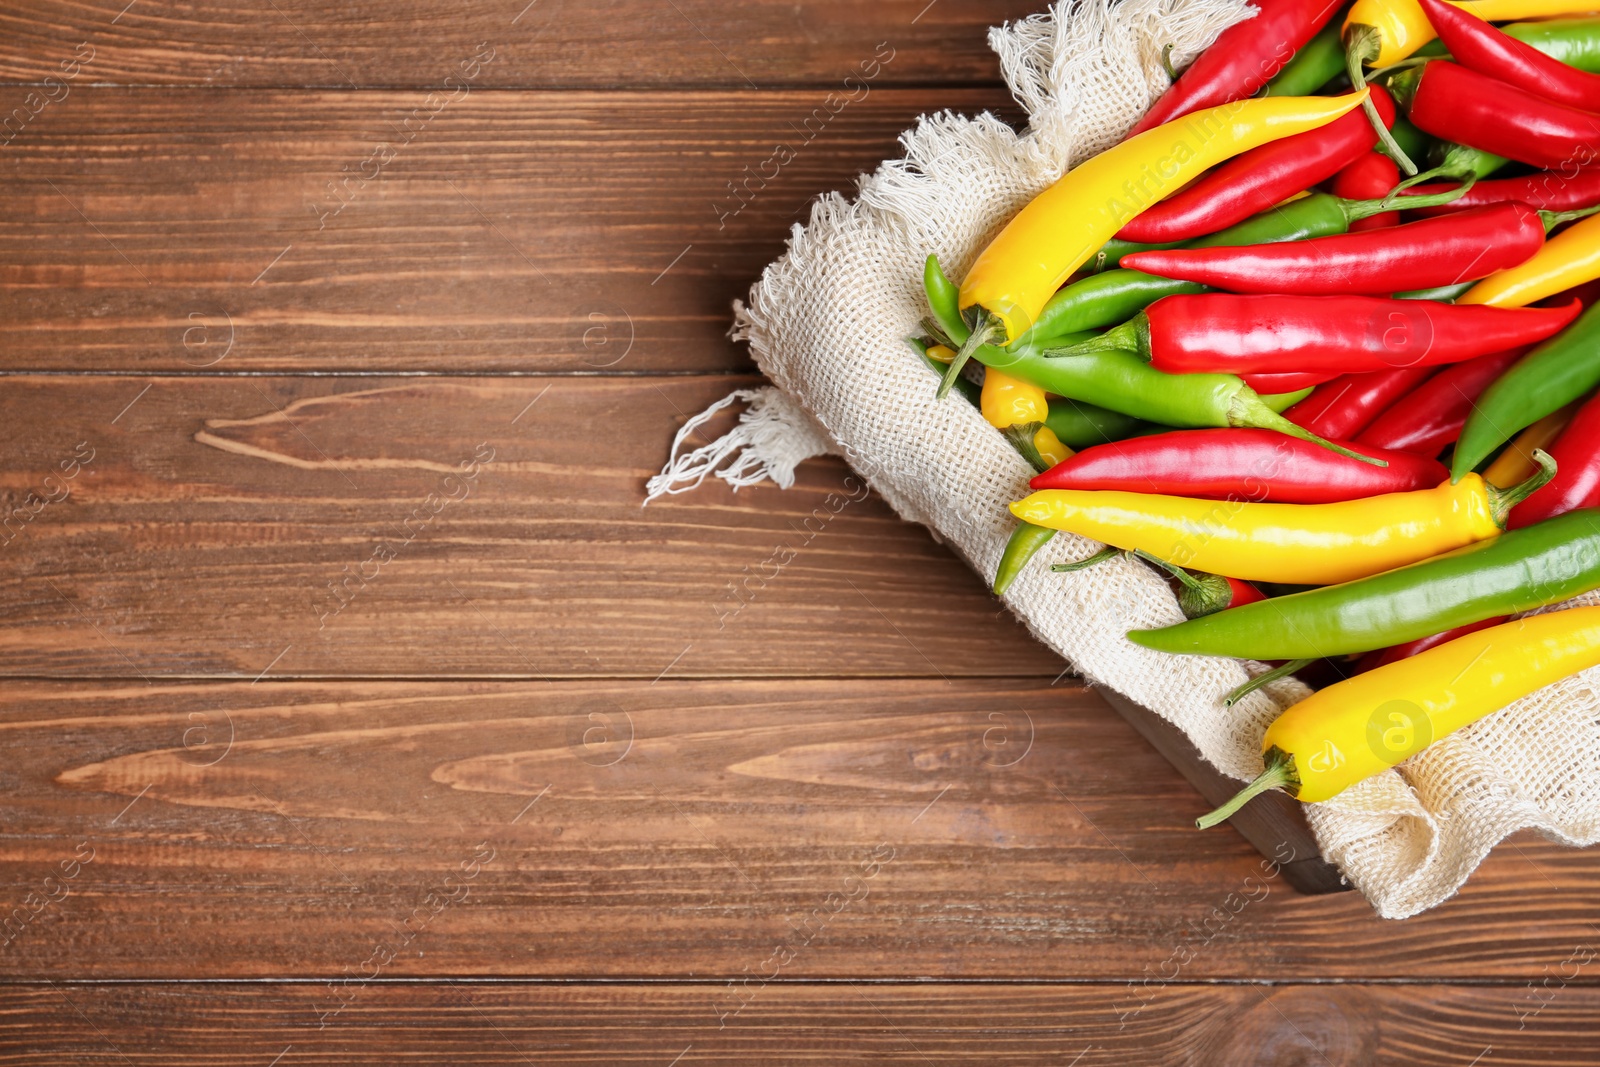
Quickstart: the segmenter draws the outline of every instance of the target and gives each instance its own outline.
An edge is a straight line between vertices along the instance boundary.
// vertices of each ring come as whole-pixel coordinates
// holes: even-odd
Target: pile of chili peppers
[[[998,564],[994,589],[1002,595],[1060,530],[1103,543],[1103,550],[1054,570],[1149,564],[1175,582],[1185,623],[1129,633],[1132,642],[1163,653],[1231,656],[1275,665],[1226,698],[1310,666],[1324,687],[1283,713],[1264,734],[1262,775],[1200,825],[1217,823],[1265,788],[1322,801],[1555,679],[1600,664],[1600,607],[1527,614],[1600,587],[1600,16],[1537,21],[1592,10],[1596,0],[1356,0],[1342,13],[1326,0],[1255,0],[1259,13],[1229,29],[1183,73],[1120,144],[1079,165],[1017,213],[954,284],[930,255],[923,277],[930,313],[912,344],[939,376],[938,396],[957,390],[1036,467],[1031,494],[1010,507],[1019,523]]]

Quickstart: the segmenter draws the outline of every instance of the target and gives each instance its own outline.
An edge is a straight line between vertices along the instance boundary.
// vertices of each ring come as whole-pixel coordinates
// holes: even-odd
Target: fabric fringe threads
[[[1180,64],[1207,46],[1224,28],[1254,12],[1240,0],[1063,0],[1047,13],[990,31],[990,41],[1013,93],[1029,114],[1030,127],[1021,135],[993,116],[927,115],[900,138],[905,154],[862,179],[856,199],[825,194],[736,312],[733,336],[749,343],[756,362],[780,391],[740,390],[683,427],[667,468],[648,484],[649,499],[690,489],[713,474],[736,487],[768,478],[787,487],[800,460],[826,451],[841,454],[903,518],[926,525],[982,575],[992,575],[1013,524],[1006,505],[1026,493],[1031,469],[973,407],[958,397],[935,401],[936,376],[906,344],[924,312],[920,282],[923,259],[932,252],[957,277],[1012,214],[1071,166],[1116,142],[1168,85],[1160,58],[1166,44]],[[1386,918],[1404,918],[1432,907],[1452,895],[1497,841],[1531,827],[1570,845],[1600,840],[1600,672],[1587,672],[1541,691],[1435,745],[1406,763],[1306,811],[1323,852]],[[1290,677],[1223,709],[1223,696],[1264,667],[1231,659],[1165,655],[1135,647],[1122,636],[1128,628],[1169,625],[1183,618],[1165,580],[1143,565],[1116,560],[1076,573],[1052,574],[1049,565],[1085,558],[1101,546],[1060,534],[1011,586],[1005,600],[1037,637],[1095,683],[1109,685],[1181,727],[1211,764],[1244,781],[1261,770],[1258,738],[1280,710],[1309,692]],[[686,440],[705,420],[738,400],[750,403],[736,429],[717,441],[685,452]]]

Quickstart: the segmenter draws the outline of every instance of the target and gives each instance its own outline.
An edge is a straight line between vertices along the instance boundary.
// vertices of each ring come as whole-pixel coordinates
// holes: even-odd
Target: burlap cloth
[[[825,195],[736,312],[735,336],[748,341],[756,361],[777,387],[729,397],[751,402],[739,426],[724,438],[691,452],[685,443],[698,418],[679,435],[672,462],[649,486],[650,496],[685,490],[711,474],[738,486],[770,477],[787,487],[796,462],[825,451],[843,455],[902,517],[928,526],[984,576],[991,576],[1014,524],[1006,505],[1026,494],[1030,467],[959,395],[936,401],[936,377],[904,343],[926,311],[920,281],[923,258],[932,251],[956,278],[1014,212],[1074,164],[1114,143],[1168,84],[1159,59],[1164,45],[1175,44],[1174,61],[1181,65],[1252,9],[1237,0],[1063,0],[1049,12],[990,32],[1004,75],[1031,122],[1021,135],[993,116],[928,115],[901,138],[906,155],[862,179],[856,199]],[[1436,744],[1395,771],[1387,772],[1306,811],[1322,850],[1385,918],[1407,918],[1449,898],[1497,841],[1526,826],[1573,846],[1594,843],[1600,821],[1600,727],[1594,670],[1541,691]],[[1225,710],[1221,696],[1263,668],[1231,659],[1172,656],[1138,648],[1122,636],[1129,628],[1165,625],[1183,618],[1166,582],[1143,564],[1115,561],[1078,573],[1052,574],[1048,564],[1082,558],[1100,546],[1063,534],[1041,553],[1004,598],[1035,635],[1094,683],[1110,686],[1178,725],[1213,765],[1243,780],[1259,772],[1261,732],[1278,711],[1307,692],[1292,678]]]

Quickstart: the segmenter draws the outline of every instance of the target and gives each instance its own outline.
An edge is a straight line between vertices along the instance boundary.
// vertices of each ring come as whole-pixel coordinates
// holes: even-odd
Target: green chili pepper
[[[1592,18],[1574,18],[1518,23],[1500,27],[1504,32],[1569,66],[1592,73],[1600,73],[1600,20]]]
[[[1067,358],[1050,358],[1040,353],[981,346],[974,355],[980,362],[1032,383],[1052,394],[1086,402],[1163,425],[1187,428],[1245,426],[1271,429],[1320,444],[1367,463],[1372,461],[1336,446],[1286,420],[1238,377],[1225,374],[1167,374],[1156,370],[1134,353],[1111,350]],[[1274,398],[1279,403],[1293,403],[1292,397],[1307,395],[1307,390]],[[1071,335],[1060,340],[1065,344],[1075,343]]]
[[[1260,659],[1321,658],[1384,648],[1483,620],[1549,606],[1600,586],[1600,509],[1583,509],[1494,537],[1430,559],[1357,580],[1251,604],[1162,629],[1130,631],[1133,643],[1160,651]]]
[[[1600,18],[1571,18],[1516,23],[1498,27],[1504,32],[1566,65],[1592,73],[1600,73]],[[1450,55],[1442,41],[1435,39],[1413,53],[1412,59],[1431,58]]]
[[[936,322],[945,332],[948,338],[958,345],[966,341],[970,331],[959,312],[959,289],[944,273],[935,255],[930,254],[925,261],[924,276],[925,293]]]
[[[1342,17],[1334,16],[1320,32],[1298,50],[1294,55],[1268,83],[1264,96],[1309,96],[1343,73],[1346,67],[1345,48],[1341,38]]]
[[[1014,531],[1003,552],[992,587],[995,595],[1003,595],[1032,557],[1056,535],[1056,530],[1024,522]]]
[[[1075,450],[1127,438],[1142,433],[1167,429],[1122,413],[1074,400],[1055,397],[1049,399],[1049,412],[1045,424],[1063,444]]]
[[[1451,480],[1457,481],[1487,458],[1495,449],[1528,426],[1581,397],[1600,385],[1600,303],[1595,303],[1562,333],[1538,346],[1509,369],[1479,396],[1457,440],[1451,464]]]

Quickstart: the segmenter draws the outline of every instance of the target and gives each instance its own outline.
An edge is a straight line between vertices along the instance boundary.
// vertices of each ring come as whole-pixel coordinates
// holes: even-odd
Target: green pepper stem
[[[1322,437],[1292,422],[1266,405],[1255,391],[1241,382],[1241,387],[1234,396],[1227,415],[1228,425],[1234,426],[1270,429],[1301,439],[1360,462],[1380,467],[1388,467],[1387,461],[1361,454]]]
[[[982,317],[956,353],[945,373],[936,394],[937,400],[945,398],[974,352],[984,345],[1003,336],[1004,328],[999,319],[988,311],[980,311]]]
[[[1231,691],[1224,700],[1224,707],[1231,707],[1248,694],[1268,684],[1290,675],[1314,662],[1313,658],[1304,658],[1288,661],[1250,680]]]
[[[1358,91],[1366,87],[1367,83],[1363,69],[1364,63],[1377,57],[1380,50],[1381,33],[1377,28],[1363,24],[1354,24],[1347,40],[1346,64],[1353,87]],[[1407,175],[1415,175],[1418,169],[1395,140],[1379,114],[1369,94],[1362,102],[1362,107],[1384,150]]]
[[[1600,211],[1600,204],[1588,208],[1563,212],[1540,211],[1539,214],[1547,233],[1557,225],[1591,216]]]
[[[944,345],[953,350],[960,346],[948,337],[942,325],[933,316],[926,316],[921,319],[919,324],[927,335],[931,337],[936,343]]]
[[[1168,43],[1163,47],[1161,55],[1161,63],[1170,80],[1175,82],[1180,74],[1176,71],[1171,62],[1171,55],[1175,48],[1175,43]]]
[[[1048,358],[1061,358],[1086,355],[1107,351],[1127,351],[1136,353],[1148,360],[1149,356],[1148,335],[1148,319],[1143,311],[1132,318],[1100,335],[1069,346],[1044,348],[1041,353]]]
[[[1557,472],[1557,463],[1545,450],[1536,448],[1530,456],[1541,469],[1518,484],[1507,489],[1502,489],[1486,482],[1485,486],[1489,496],[1492,518],[1501,529],[1505,528],[1508,514],[1516,506],[1550,482]]]
[[[1459,178],[1462,183],[1455,188],[1438,193],[1414,196],[1403,196],[1404,191],[1428,178],[1440,175],[1430,171],[1413,179],[1401,182],[1383,200],[1360,202],[1377,204],[1377,210],[1367,214],[1377,214],[1385,211],[1427,208],[1446,205],[1459,199],[1472,189],[1479,179],[1475,173],[1470,172],[1464,175],[1452,173],[1442,175],[1448,178]]]
[[[1033,442],[1033,438],[1042,424],[1036,421],[1023,424],[1016,424],[1006,427],[1002,431],[1016,450],[1034,469],[1036,473],[1042,473],[1052,466],[1042,456]]]
[[[1051,565],[1052,572],[1061,573],[1071,572],[1083,569],[1096,565],[1122,553],[1122,550],[1112,546],[1106,546],[1089,557],[1075,562]]]
[[[1183,568],[1159,558],[1143,550],[1132,550],[1135,556],[1166,571],[1187,588],[1196,590],[1200,589],[1200,582],[1196,579]]]
[[[1294,764],[1294,757],[1273,745],[1264,755],[1264,769],[1256,778],[1226,803],[1196,820],[1197,828],[1206,829],[1219,824],[1231,817],[1255,796],[1274,788],[1281,788],[1293,795],[1299,790],[1299,777]]]

